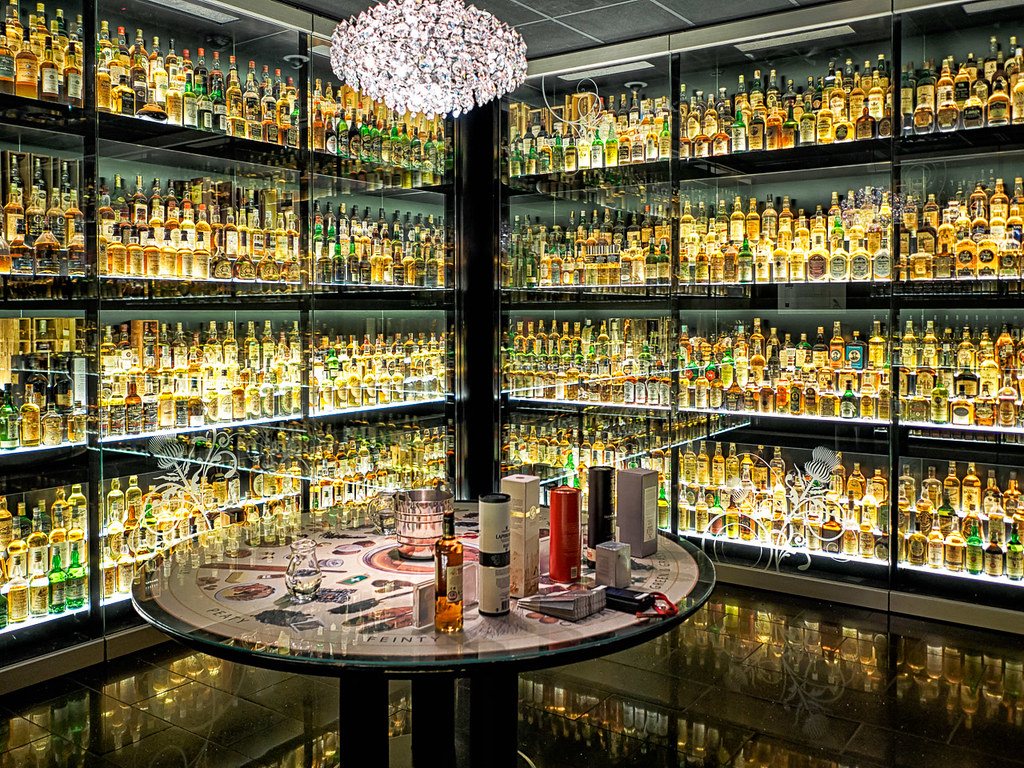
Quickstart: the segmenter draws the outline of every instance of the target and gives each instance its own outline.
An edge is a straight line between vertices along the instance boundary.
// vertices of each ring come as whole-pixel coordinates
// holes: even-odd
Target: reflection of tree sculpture
[[[748,473],[744,472],[738,477],[730,478],[728,492],[731,502],[726,509],[718,506],[699,535],[709,538],[716,555],[726,539],[736,539],[763,544],[759,558],[766,557],[765,566],[778,568],[784,559],[795,560],[797,569],[806,570],[811,564],[809,552],[812,536],[816,548],[826,548],[838,552],[843,529],[818,525],[808,534],[808,521],[828,522],[829,505],[833,503],[827,497],[833,472],[839,463],[839,456],[828,447],[818,446],[813,449],[811,457],[802,467],[794,466],[784,477],[761,456],[748,453],[738,455],[741,462],[748,460],[766,468],[771,491],[756,499],[754,486]],[[759,501],[759,507],[755,509],[754,504]]]

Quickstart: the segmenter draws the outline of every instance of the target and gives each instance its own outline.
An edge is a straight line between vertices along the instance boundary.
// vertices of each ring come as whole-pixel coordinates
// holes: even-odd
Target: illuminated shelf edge
[[[144,432],[136,434],[111,435],[99,439],[99,443],[104,444],[130,442],[148,439],[156,437],[169,437],[208,430],[227,429],[276,423],[302,419],[301,412],[289,415],[230,422],[220,422],[194,427],[185,427],[153,432]]]
[[[782,546],[758,540],[746,540],[731,538],[724,535],[716,535],[709,533],[702,533],[692,530],[680,530],[679,535],[700,540],[702,544],[709,543],[713,546],[719,543],[726,543],[756,550],[768,550],[782,554],[823,557],[835,561],[855,563],[882,568],[888,568],[888,561],[875,558],[865,558],[858,555],[847,555],[843,553],[829,553],[823,549],[811,550],[806,547]]]
[[[131,593],[119,593],[110,598],[101,598],[101,607],[105,607],[125,602],[131,599]]]
[[[839,417],[814,416],[782,414],[776,412],[768,413],[757,411],[748,411],[744,410],[734,411],[679,406],[677,411],[687,413],[697,413],[744,418],[769,418],[798,421],[823,421],[847,424],[859,424],[875,426],[889,426],[892,422],[876,419],[865,419],[859,418],[847,419]]]
[[[362,406],[343,409],[321,410],[317,409],[310,412],[310,418],[325,418],[340,415],[346,415],[393,410],[400,410],[405,407],[428,404],[444,404],[447,400],[447,396],[417,400],[406,400],[384,404],[379,404],[371,406]]]
[[[633,404],[570,400],[550,400],[509,396],[509,402],[536,404],[551,406],[568,405],[601,408],[614,408],[630,410],[643,410],[669,412],[672,407],[664,405],[639,405]]]
[[[84,447],[88,444],[84,441],[64,443],[54,446],[43,445],[28,447],[24,447],[20,446],[14,449],[4,449],[0,450],[0,461],[5,457],[15,456],[33,453],[39,453],[77,447]]]
[[[79,608],[65,610],[64,612],[37,617],[29,617],[24,621],[15,623],[10,621],[8,625],[0,630],[0,635],[13,633],[21,629],[37,626],[71,616],[87,613],[90,605],[86,604]]]
[[[961,432],[974,432],[982,434],[993,435],[1007,434],[1024,435],[1024,427],[971,426],[948,424],[939,424],[928,422],[902,422],[898,425],[909,430],[936,431],[951,430]],[[916,437],[920,437],[928,439],[945,439],[943,438],[921,435]],[[989,442],[987,441],[973,441],[977,442]]]
[[[955,572],[942,567],[933,567],[926,565],[915,565],[905,561],[900,561],[896,567],[910,571],[928,573],[942,577],[954,578],[971,581],[978,581],[986,583],[1024,587],[1024,580],[1011,580],[1004,574],[998,577],[993,577],[984,573],[976,574],[971,574],[965,571]]]

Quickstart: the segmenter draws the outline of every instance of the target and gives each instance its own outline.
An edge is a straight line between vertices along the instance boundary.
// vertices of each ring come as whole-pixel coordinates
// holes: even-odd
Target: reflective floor
[[[976,631],[721,585],[708,604],[681,628],[643,646],[602,659],[523,676],[520,680],[520,750],[536,766],[717,766],[783,768],[898,765],[916,768],[1024,766],[1024,639]],[[168,643],[132,659],[92,669],[0,699],[0,766],[129,766],[141,768],[200,768],[333,766],[341,764],[336,734],[339,706],[336,680],[301,677],[236,665]],[[408,686],[393,683],[388,727],[396,738],[393,763],[403,763],[402,748],[413,723]]]

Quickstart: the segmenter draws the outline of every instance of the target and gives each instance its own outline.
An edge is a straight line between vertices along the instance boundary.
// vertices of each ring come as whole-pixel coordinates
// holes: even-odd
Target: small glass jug
[[[294,602],[299,603],[305,603],[311,601],[317,593],[322,583],[323,576],[316,555],[317,543],[310,539],[300,539],[291,544],[291,553],[285,574],[285,581],[286,587]]]
[[[374,527],[377,534],[385,536],[394,536],[396,532],[396,520],[397,492],[381,492],[367,502],[367,519]]]

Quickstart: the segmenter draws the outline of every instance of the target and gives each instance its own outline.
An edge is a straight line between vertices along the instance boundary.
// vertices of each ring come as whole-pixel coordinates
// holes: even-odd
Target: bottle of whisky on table
[[[444,513],[443,520],[442,536],[435,544],[434,551],[435,573],[435,627],[437,631],[449,633],[461,631],[463,626],[463,546],[456,536],[455,531],[454,511]]]

